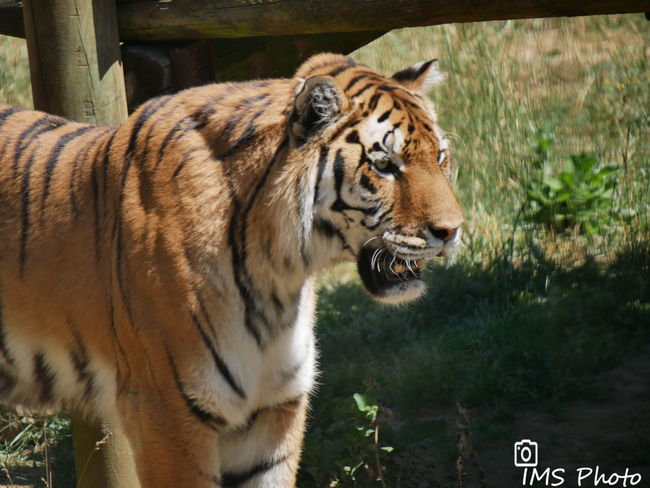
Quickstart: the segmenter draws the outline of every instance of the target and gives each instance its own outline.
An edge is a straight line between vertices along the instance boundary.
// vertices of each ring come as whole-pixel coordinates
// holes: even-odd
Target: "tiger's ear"
[[[394,74],[391,78],[408,88],[428,94],[434,85],[442,83],[445,79],[445,75],[439,69],[439,63],[437,59],[426,62],[419,62],[408,68]]]
[[[297,92],[295,103],[296,120],[293,125],[293,131],[296,136],[306,139],[316,134],[335,120],[348,108],[350,101],[333,77],[329,76],[315,76],[301,82],[296,88]]]

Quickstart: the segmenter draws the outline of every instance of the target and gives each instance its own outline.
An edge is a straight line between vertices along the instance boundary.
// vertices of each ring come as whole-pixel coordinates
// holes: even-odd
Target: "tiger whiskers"
[[[381,270],[379,266],[379,261],[378,263],[379,258],[385,249],[385,247],[381,246],[375,250],[372,257],[371,258],[371,269],[375,268],[375,264],[377,264],[377,269],[380,273],[382,271]]]
[[[375,236],[370,238],[366,241],[365,242],[362,247],[364,247],[370,242],[375,239],[379,239],[379,236]]]

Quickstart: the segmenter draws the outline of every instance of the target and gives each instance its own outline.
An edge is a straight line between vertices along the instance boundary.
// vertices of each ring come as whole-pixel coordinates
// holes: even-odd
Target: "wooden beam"
[[[122,55],[129,112],[133,112],[140,104],[153,97],[216,81],[240,81],[252,79],[291,77],[302,62],[315,53],[329,50],[347,54],[381,36],[385,32],[370,31],[366,32],[261,37],[236,39],[219,39],[177,43],[149,43],[141,44],[123,43]]]
[[[379,30],[386,31],[398,28],[461,22],[645,12],[649,10],[647,0],[499,0],[294,0],[118,0],[117,11],[121,41],[138,41],[251,37]],[[0,34],[19,35],[18,0],[5,0],[0,11]]]
[[[216,39],[211,41],[213,52],[215,71],[215,81],[236,81],[252,79],[287,77],[293,76],[298,66],[310,56],[319,52],[330,51],[348,54],[383,35],[385,31],[367,31],[363,32],[335,33],[277,36],[233,39]]]
[[[29,57],[32,88],[35,108],[82,122],[110,125],[122,123],[128,117],[121,61],[114,0],[24,0],[25,28]],[[107,428],[76,417],[73,421],[73,440],[79,488],[138,488],[139,484],[128,444],[121,434],[106,435]]]

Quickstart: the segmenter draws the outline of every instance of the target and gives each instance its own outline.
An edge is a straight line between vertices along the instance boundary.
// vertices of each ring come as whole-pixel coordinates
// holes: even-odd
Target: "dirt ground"
[[[597,381],[601,384],[602,397],[596,402],[582,402],[569,405],[561,422],[549,413],[530,410],[516,412],[513,421],[501,426],[516,434],[516,441],[527,439],[538,444],[537,479],[531,484],[532,468],[528,468],[525,486],[602,487],[606,486],[625,487],[635,486],[645,488],[650,487],[650,344],[643,349],[641,354],[626,360],[616,368],[601,374]],[[514,446],[512,440],[487,441],[475,447],[485,475],[485,486],[491,488],[510,488],[524,485],[524,468],[514,466]],[[468,488],[480,486],[474,469],[470,465],[463,487]],[[550,468],[547,481],[545,469]]]
[[[567,407],[561,421],[549,413],[530,409],[516,412],[512,421],[499,425],[505,431],[515,433],[516,441],[527,439],[538,444],[537,478],[531,483],[532,468],[528,469],[524,484],[524,468],[514,466],[514,448],[512,440],[491,440],[474,444],[477,459],[485,475],[483,485],[478,478],[478,471],[472,462],[466,460],[462,485],[458,481],[457,473],[436,469],[437,473],[430,477],[423,473],[419,476],[423,481],[420,487],[497,488],[514,488],[520,486],[550,486],[595,488],[608,486],[650,488],[650,345],[647,345],[639,355],[629,358],[612,370],[602,373],[597,380],[602,394],[598,401],[575,403]],[[33,473],[26,469],[11,473],[14,484],[8,484],[6,473],[0,473],[0,488],[22,488],[45,486]],[[415,470],[429,469],[424,465],[441,467],[440,460],[430,453],[421,453],[423,457],[418,461],[414,458]],[[475,426],[480,419],[481,413],[469,412]],[[549,467],[548,482],[545,473]],[[578,485],[579,473],[583,477]],[[599,478],[595,478],[597,466]]]

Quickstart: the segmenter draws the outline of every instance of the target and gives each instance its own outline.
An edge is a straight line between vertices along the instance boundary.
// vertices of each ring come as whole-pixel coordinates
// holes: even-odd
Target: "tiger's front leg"
[[[122,424],[133,451],[141,488],[218,488],[222,486],[219,471],[218,440],[220,425],[202,422],[190,413],[184,404],[173,405],[160,391],[138,392],[137,398],[121,399],[129,405],[122,405]]]
[[[219,438],[219,445],[221,472],[221,487],[226,488],[278,488],[293,487],[295,483],[305,426],[306,412],[308,404],[308,396],[306,393],[289,401],[257,410],[250,416],[246,425],[222,433]]]

